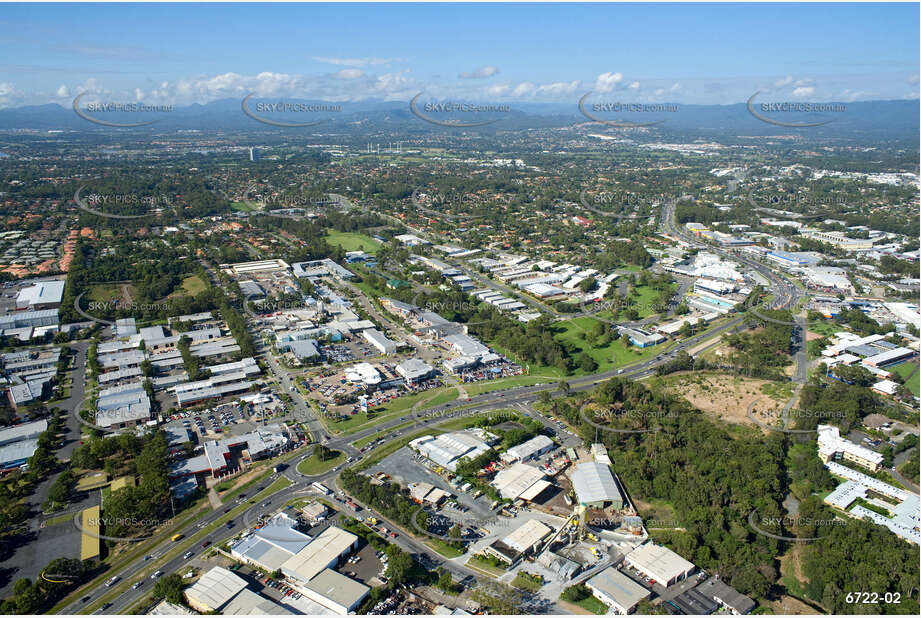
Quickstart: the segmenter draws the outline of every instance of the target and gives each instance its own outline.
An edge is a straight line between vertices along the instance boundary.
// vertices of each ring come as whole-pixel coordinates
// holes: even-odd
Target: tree
[[[183,602],[183,581],[179,574],[173,573],[161,578],[156,582],[152,595],[157,599],[165,599],[171,603],[181,605]]]

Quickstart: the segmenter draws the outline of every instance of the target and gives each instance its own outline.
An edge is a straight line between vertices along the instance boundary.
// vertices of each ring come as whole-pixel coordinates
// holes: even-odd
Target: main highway
[[[59,613],[124,613],[148,594],[154,583],[150,576],[156,571],[164,573],[183,572],[190,561],[243,530],[261,514],[275,512],[292,499],[316,494],[310,484],[317,480],[338,491],[336,480],[343,466],[339,466],[323,474],[308,477],[296,472],[296,462],[310,454],[314,448],[307,446],[285,471],[268,475],[248,491],[245,498],[232,500],[212,510],[208,510],[183,527],[141,542],[147,549],[146,555],[105,573],[102,577],[72,593],[69,598],[73,599],[61,608]],[[351,444],[363,438],[378,434],[386,437],[385,444],[452,418],[511,407],[527,409],[531,415],[549,425],[550,421],[530,407],[545,390],[557,395],[563,393],[556,382],[497,390],[462,400],[456,400],[421,411],[411,411],[370,428],[344,436],[331,436],[294,386],[293,378],[270,357],[261,343],[260,352],[281,387],[293,398],[295,419],[307,424],[314,440],[354,457],[353,467],[369,454],[363,454]],[[709,330],[683,340],[654,357],[634,364],[568,380],[569,391],[585,391],[612,377],[643,379],[653,374],[658,366],[671,360],[678,351],[689,350],[706,340],[718,337],[723,333],[742,330],[752,318],[741,316],[727,319]],[[425,544],[407,535],[404,529],[394,541],[405,550],[417,555],[430,570],[442,565],[459,580],[477,576],[474,571],[446,560]],[[759,263],[734,255],[728,256],[760,273],[772,283],[776,308],[795,307],[799,294],[793,282]],[[666,204],[663,209],[661,225],[668,233],[693,245],[726,254],[722,249],[706,246],[680,232],[674,224],[674,204]],[[283,474],[292,483],[287,487],[270,493],[268,487]],[[117,575],[121,580],[111,587],[105,587],[100,581]],[[168,540],[168,536],[179,533],[184,538],[174,543]],[[208,542],[210,548],[203,551],[201,544]],[[143,582],[138,588],[131,587],[137,581]],[[406,427],[397,427],[411,421],[416,421]],[[184,558],[191,551],[193,556]]]

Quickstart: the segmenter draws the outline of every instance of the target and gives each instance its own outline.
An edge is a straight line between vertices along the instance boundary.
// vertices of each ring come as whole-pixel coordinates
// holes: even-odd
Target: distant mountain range
[[[0,130],[77,131],[146,131],[157,132],[187,130],[244,132],[249,131],[303,131],[305,135],[334,131],[353,134],[387,131],[427,132],[468,131],[490,134],[534,128],[561,127],[592,121],[580,112],[578,104],[509,103],[510,111],[495,114],[496,122],[485,126],[460,129],[443,127],[425,122],[412,113],[408,102],[369,101],[358,103],[343,102],[338,113],[277,113],[258,111],[258,104],[278,102],[271,99],[251,99],[248,105],[250,110],[261,117],[288,122],[303,122],[320,118],[320,124],[308,127],[276,127],[261,123],[243,113],[240,99],[222,99],[203,105],[199,104],[177,107],[163,113],[95,112],[88,115],[110,122],[127,123],[156,119],[156,123],[142,127],[114,128],[97,125],[77,115],[73,108],[52,104],[0,109]],[[653,129],[669,136],[685,134],[689,137],[748,135],[799,135],[853,140],[870,143],[875,140],[905,140],[916,145],[919,129],[919,99],[841,103],[844,112],[762,114],[785,122],[802,123],[832,121],[821,126],[797,128],[769,124],[754,117],[744,103],[729,105],[689,105],[674,103],[677,112],[591,113],[606,119],[638,123],[664,120]],[[286,104],[329,105],[326,101],[283,99]],[[475,115],[460,114],[465,121]],[[760,100],[753,105],[761,113]],[[431,117],[446,117],[430,112]],[[599,131],[606,126],[598,123]]]

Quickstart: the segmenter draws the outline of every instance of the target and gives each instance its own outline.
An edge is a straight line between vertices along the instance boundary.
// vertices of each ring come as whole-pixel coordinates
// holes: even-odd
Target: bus
[[[312,487],[324,495],[329,495],[332,493],[330,489],[321,483],[319,482],[313,482]]]
[[[176,534],[172,536],[171,539],[173,542],[177,541],[183,538],[183,535],[181,534]]]

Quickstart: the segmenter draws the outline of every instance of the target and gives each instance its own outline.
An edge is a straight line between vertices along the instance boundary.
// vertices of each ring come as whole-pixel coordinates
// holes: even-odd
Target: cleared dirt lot
[[[747,415],[748,408],[754,401],[754,409],[758,411],[760,418],[769,423],[773,422],[773,417],[761,413],[768,411],[778,410],[783,406],[777,399],[765,394],[764,389],[774,393],[774,383],[764,380],[754,379],[725,374],[701,373],[683,373],[670,376],[661,381],[663,385],[669,392],[685,398],[693,405],[704,412],[728,422],[756,426]]]

